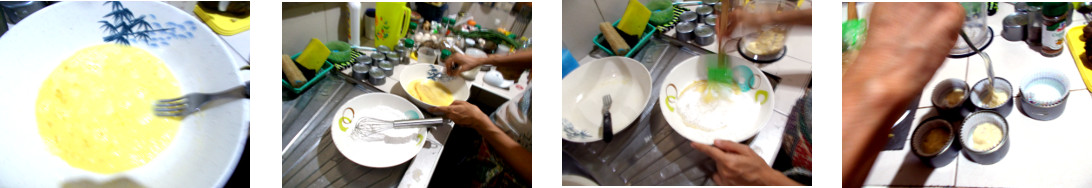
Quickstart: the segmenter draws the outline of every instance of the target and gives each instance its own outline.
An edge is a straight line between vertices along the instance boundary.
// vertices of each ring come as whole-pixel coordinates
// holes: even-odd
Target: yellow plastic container
[[[209,26],[212,30],[218,34],[231,36],[250,29],[250,18],[249,16],[241,18],[207,12],[200,6],[195,6],[193,11],[197,16]]]
[[[630,0],[626,10],[616,27],[620,30],[629,35],[638,36],[642,34],[648,23],[649,19],[651,15],[651,11],[641,3],[636,0]]]
[[[375,14],[376,15],[375,32],[375,43],[377,46],[381,45],[391,47],[396,45],[399,39],[403,38],[407,34],[410,21],[411,11],[408,7],[405,6],[406,2],[377,2]]]

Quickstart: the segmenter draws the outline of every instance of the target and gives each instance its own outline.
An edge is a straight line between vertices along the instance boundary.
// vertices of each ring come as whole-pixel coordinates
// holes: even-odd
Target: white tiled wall
[[[568,47],[575,59],[582,59],[595,47],[591,40],[600,32],[598,28],[599,23],[604,22],[614,22],[622,17],[628,4],[629,0],[562,0],[563,12],[563,24],[562,28],[563,32],[563,44]],[[639,0],[639,2],[646,4],[651,0]]]

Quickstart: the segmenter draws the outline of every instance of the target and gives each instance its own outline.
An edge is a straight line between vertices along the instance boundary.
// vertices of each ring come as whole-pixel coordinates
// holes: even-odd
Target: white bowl
[[[424,137],[420,137],[416,142],[410,142],[394,144],[389,144],[382,141],[364,141],[351,138],[351,133],[355,130],[358,119],[369,116],[365,112],[369,109],[384,106],[392,108],[399,111],[405,115],[407,119],[419,119],[424,117],[421,111],[408,101],[399,96],[385,93],[368,93],[354,97],[338,108],[331,120],[330,130],[332,139],[336,147],[346,158],[360,165],[377,168],[384,168],[399,165],[413,158],[423,148]],[[406,135],[417,134],[423,136],[427,133],[425,128],[401,128],[388,130],[383,132],[395,135]],[[343,117],[349,120],[342,123]]]
[[[659,89],[659,100],[660,110],[668,124],[681,135],[692,141],[708,145],[719,139],[737,142],[743,141],[756,135],[768,122],[773,112],[775,99],[771,84],[767,81],[767,77],[752,63],[739,57],[729,56],[733,67],[743,66],[749,69],[753,74],[754,84],[752,89],[741,94],[748,98],[755,99],[759,104],[758,112],[758,116],[741,116],[727,113],[723,116],[706,118],[731,118],[743,124],[733,124],[717,130],[707,131],[686,126],[681,116],[673,108],[675,99],[682,90],[695,81],[707,79],[707,69],[704,62],[698,61],[702,56],[695,56],[677,65],[668,73]],[[706,55],[703,57],[715,59],[717,55]]]
[[[444,66],[429,64],[419,63],[408,65],[402,69],[398,76],[399,84],[407,94],[406,98],[407,98],[416,105],[421,108],[428,109],[436,106],[423,102],[416,98],[408,95],[408,91],[412,89],[409,84],[414,80],[421,79],[428,79],[428,73],[431,68],[434,67],[442,73],[444,70]],[[447,81],[436,81],[438,82],[452,92],[454,100],[460,100],[464,101],[468,99],[470,95],[470,88],[471,84],[464,79],[458,76],[451,76],[452,79]]]
[[[0,74],[12,79],[5,87],[16,89],[1,93],[0,116],[5,122],[0,128],[0,149],[6,153],[0,156],[0,187],[20,187],[101,186],[105,184],[114,186],[129,185],[145,187],[221,187],[233,173],[249,133],[249,100],[233,100],[188,116],[182,122],[174,140],[155,158],[144,166],[113,174],[100,174],[72,167],[58,157],[50,153],[38,134],[35,111],[37,94],[45,79],[63,61],[79,50],[92,46],[108,43],[103,39],[110,34],[103,30],[101,21],[115,21],[104,16],[111,12],[111,6],[102,2],[61,2],[42,9],[23,20],[0,37],[0,57],[4,57]],[[123,7],[131,11],[134,17],[144,16],[153,28],[174,28],[172,33],[160,32],[150,36],[154,41],[131,40],[132,46],[143,49],[161,59],[179,82],[181,93],[200,92],[217,92],[241,85],[249,78],[239,73],[239,66],[245,63],[235,61],[234,52],[204,24],[180,9],[161,2],[122,2]]]
[[[562,138],[567,141],[583,143],[597,141],[602,139],[602,132],[603,117],[602,112],[604,95],[610,95],[612,103],[609,110],[612,117],[612,132],[616,134],[622,131],[638,118],[647,105],[651,95],[651,78],[646,68],[638,61],[623,57],[608,57],[586,63],[573,71],[563,79],[562,104],[562,110],[563,125]]]

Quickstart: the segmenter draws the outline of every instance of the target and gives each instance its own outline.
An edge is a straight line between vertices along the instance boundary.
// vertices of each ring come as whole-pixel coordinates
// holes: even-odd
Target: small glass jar
[[[1066,30],[1065,30],[1069,23],[1068,19],[1069,15],[1070,3],[1050,2],[1043,4],[1042,15],[1042,41],[1041,54],[1048,57],[1054,57],[1061,54],[1063,50]]]

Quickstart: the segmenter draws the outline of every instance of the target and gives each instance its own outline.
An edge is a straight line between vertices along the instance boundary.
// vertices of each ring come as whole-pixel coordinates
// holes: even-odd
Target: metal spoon
[[[988,83],[986,88],[988,92],[992,92],[994,88],[994,74],[990,57],[986,53],[979,50],[971,41],[967,35],[963,30],[960,30],[960,35],[964,41],[969,45],[967,46],[979,55],[979,56],[983,58],[986,67],[988,79]]]

